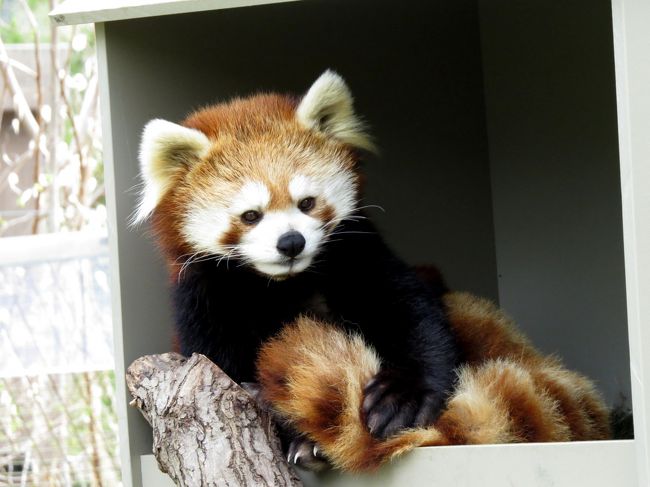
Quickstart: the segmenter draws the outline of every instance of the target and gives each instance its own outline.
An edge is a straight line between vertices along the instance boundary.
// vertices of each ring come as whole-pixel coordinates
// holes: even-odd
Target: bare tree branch
[[[58,36],[58,28],[52,23],[50,26],[51,45],[50,58],[50,86],[49,99],[52,107],[51,112],[51,119],[48,125],[48,131],[46,143],[50,154],[48,165],[48,169],[51,175],[56,175],[59,170],[59,154],[58,152],[59,128],[58,94],[57,83],[59,76],[57,62]],[[61,211],[59,196],[59,183],[56,177],[53,177],[49,190],[49,205],[51,209],[49,220],[49,227],[56,228],[58,224],[58,216]],[[54,0],[49,0],[49,4],[50,10],[54,8]]]
[[[39,134],[39,125],[36,119],[32,113],[23,91],[18,82],[12,66],[4,43],[0,36],[0,71],[9,90],[12,96],[13,105],[18,117],[24,124],[32,136]]]
[[[127,385],[135,399],[131,404],[139,409],[154,429],[154,453],[162,470],[170,475],[178,486],[201,486],[214,485],[248,487],[298,487],[303,485],[284,459],[270,416],[259,409],[254,399],[205,356],[195,353],[188,359],[174,353],[141,357],[127,369]]]
[[[34,186],[38,183],[41,170],[41,154],[40,149],[41,139],[41,135],[43,131],[41,110],[40,109],[43,105],[42,80],[42,66],[40,58],[40,40],[37,22],[26,0],[20,0],[32,30],[34,41],[34,52],[36,73],[35,84],[36,82],[37,104],[39,108],[36,117],[36,121],[38,125],[38,131],[35,135],[35,142],[33,151],[34,165],[32,178]],[[36,234],[38,230],[38,225],[41,219],[38,215],[41,205],[41,191],[37,190],[34,198],[36,214],[32,226],[32,234]]]
[[[19,172],[30,159],[31,151],[27,151],[14,160],[12,165],[10,165],[1,172],[0,173],[0,193],[9,183],[9,175],[13,172]]]

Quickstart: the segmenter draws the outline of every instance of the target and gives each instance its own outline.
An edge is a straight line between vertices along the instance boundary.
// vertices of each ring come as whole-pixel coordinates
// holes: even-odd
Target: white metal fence
[[[79,233],[64,233],[0,239],[0,485],[114,486],[120,483],[119,458],[114,400],[113,356],[107,249],[106,236]]]

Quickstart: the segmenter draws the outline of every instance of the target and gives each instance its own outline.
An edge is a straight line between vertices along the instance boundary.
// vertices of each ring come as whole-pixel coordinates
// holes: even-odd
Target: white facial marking
[[[278,277],[299,273],[309,267],[320,248],[326,233],[323,227],[323,222],[313,216],[302,212],[294,206],[286,210],[267,212],[258,224],[244,235],[239,248],[257,270],[267,275]],[[337,171],[317,179],[299,174],[293,177],[289,183],[288,189],[295,204],[305,197],[314,197],[323,200],[335,210],[335,220],[339,221],[352,213],[356,205],[357,190],[354,174],[343,171]],[[294,229],[302,234],[306,241],[304,250],[293,260],[289,260],[277,250],[277,243],[282,234]]]
[[[271,276],[281,276],[300,272],[306,269],[311,263],[318,251],[324,235],[320,221],[302,212],[296,208],[290,208],[286,210],[268,212],[258,224],[243,236],[239,246],[240,250],[258,271]],[[305,249],[293,260],[289,260],[277,250],[277,242],[282,235],[291,230],[301,233],[305,239]]]
[[[228,202],[224,202],[225,207],[220,207],[207,201],[197,201],[186,214],[182,233],[197,251],[223,255],[232,250],[220,244],[221,237],[229,230],[233,219],[250,210],[261,211],[263,218],[244,232],[237,247],[237,252],[253,267],[267,276],[281,278],[302,272],[310,266],[318,253],[327,233],[323,226],[324,222],[314,216],[299,210],[296,205],[302,198],[313,197],[332,207],[335,213],[334,224],[351,214],[355,210],[357,189],[354,173],[334,169],[314,176],[297,175],[292,178],[287,188],[294,202],[292,206],[282,210],[266,211],[271,199],[270,189],[264,184],[255,180],[245,183]],[[282,235],[292,230],[301,233],[305,240],[305,248],[293,260],[278,252],[277,243]]]
[[[355,209],[357,205],[357,187],[353,175],[347,172],[340,171],[327,178],[323,187],[322,193],[326,201],[333,207],[335,214],[335,218],[338,222],[350,215]]]
[[[289,183],[288,188],[291,196],[295,203],[307,197],[317,197],[321,192],[319,185],[309,178],[302,175],[298,175],[293,177]]]
[[[224,253],[225,249],[220,248],[218,244],[220,236],[224,234],[230,227],[230,217],[226,209],[207,206],[197,206],[188,210],[182,230],[183,235],[193,246],[198,251],[209,253]]]
[[[244,184],[233,198],[232,203],[227,209],[201,201],[192,205],[186,215],[182,231],[183,235],[193,246],[198,251],[216,254],[225,254],[231,249],[225,248],[219,243],[222,236],[230,229],[232,216],[236,217],[249,210],[263,211],[270,201],[270,192],[264,184],[255,181],[251,181]]]
[[[244,184],[241,188],[238,193],[233,199],[230,208],[231,214],[238,215],[250,210],[264,210],[269,204],[271,197],[270,192],[267,187],[263,183],[255,181],[251,181]]]

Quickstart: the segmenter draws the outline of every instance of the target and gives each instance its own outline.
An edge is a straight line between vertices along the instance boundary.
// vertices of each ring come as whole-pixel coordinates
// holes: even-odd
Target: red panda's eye
[[[301,211],[306,212],[307,212],[314,208],[315,204],[315,198],[313,197],[308,197],[303,199],[298,203],[298,207]]]
[[[241,217],[242,221],[247,224],[253,224],[258,222],[262,217],[262,213],[253,210],[249,210],[242,214]]]

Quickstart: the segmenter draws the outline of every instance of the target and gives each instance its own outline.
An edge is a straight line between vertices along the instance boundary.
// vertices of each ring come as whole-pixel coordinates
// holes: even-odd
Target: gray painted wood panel
[[[631,400],[627,323],[612,30],[609,0],[578,0],[570,2],[487,0],[480,2],[487,127],[489,140],[500,302],[539,347],[563,358],[569,367],[580,370],[595,380],[610,404],[618,402],[621,393]]]

